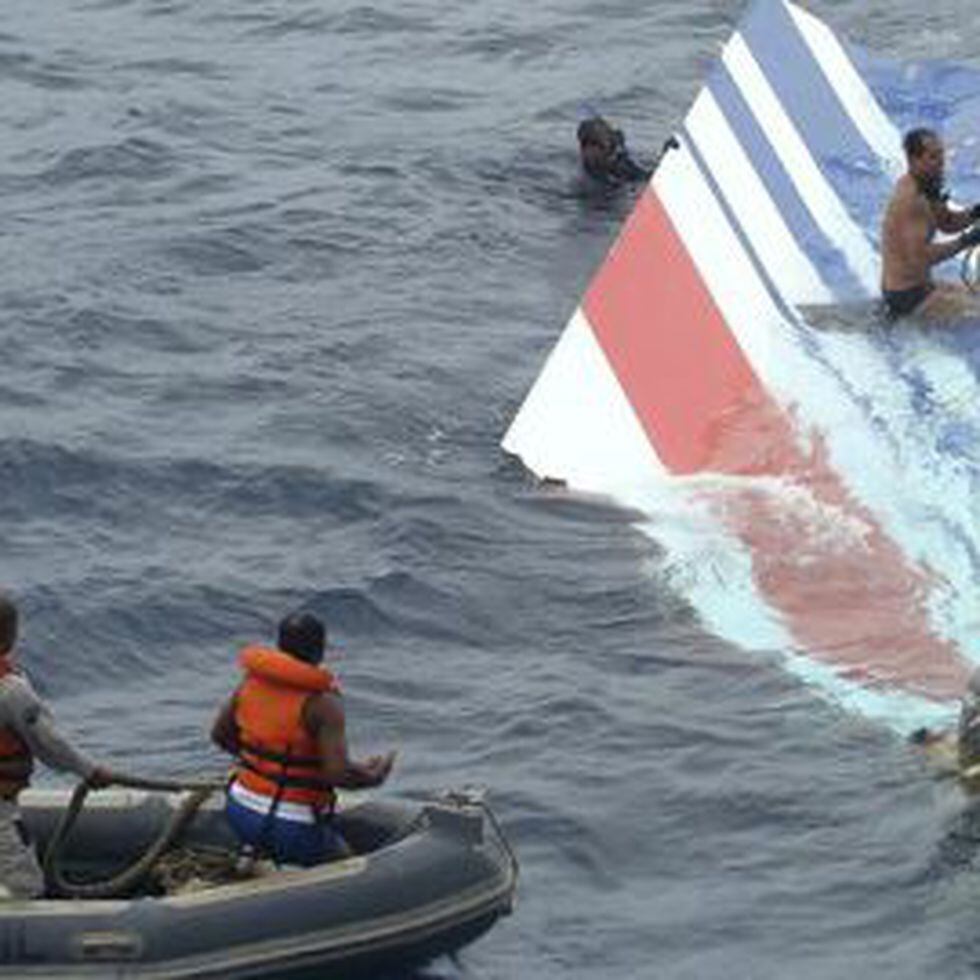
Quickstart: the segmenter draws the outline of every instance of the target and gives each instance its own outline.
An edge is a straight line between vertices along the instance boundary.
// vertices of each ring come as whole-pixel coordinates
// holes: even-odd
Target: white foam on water
[[[884,725],[903,736],[921,726],[944,728],[955,722],[957,702],[936,702],[898,689],[870,688],[854,681],[820,660],[812,652],[799,650],[784,623],[760,595],[754,582],[751,555],[718,522],[718,506],[728,495],[745,493],[746,478],[701,477],[665,480],[645,487],[622,488],[616,495],[621,502],[648,515],[637,527],[666,551],[666,556],[650,563],[647,572],[684,596],[695,608],[703,625],[712,633],[744,649],[777,658],[783,668],[833,704]],[[852,547],[867,531],[857,521],[807,496],[804,489],[769,479],[751,481],[753,489],[783,496],[787,507],[805,507],[820,539],[838,547]]]
[[[874,329],[816,330],[796,315],[778,310],[690,154],[685,150],[671,155],[671,166],[658,173],[653,183],[705,284],[764,387],[794,418],[803,420],[799,440],[818,439],[825,445],[829,462],[857,503],[872,513],[886,535],[898,544],[911,563],[939,572],[928,600],[938,634],[969,651],[974,640],[956,603],[972,581],[967,514],[951,513],[959,501],[970,501],[971,475],[937,450],[936,418],[923,417],[919,398],[906,377],[914,369],[940,398],[956,391],[956,399],[976,385],[971,372],[959,357],[924,338],[902,347],[907,364],[899,370],[873,334]],[[711,114],[711,103],[702,102],[699,112]],[[949,422],[951,406],[945,406],[941,417]],[[942,487],[937,486],[936,473],[943,473]],[[934,486],[939,492],[924,498]]]

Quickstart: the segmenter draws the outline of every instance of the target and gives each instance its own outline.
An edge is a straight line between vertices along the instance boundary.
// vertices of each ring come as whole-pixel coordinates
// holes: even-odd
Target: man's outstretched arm
[[[3,723],[11,725],[24,741],[32,753],[46,765],[56,770],[71,772],[96,785],[105,785],[112,780],[109,771],[99,766],[78,750],[59,732],[49,709],[36,693],[26,678],[18,676],[6,679],[3,703]]]
[[[351,760],[348,754],[346,739],[346,723],[343,705],[338,695],[326,694],[311,700],[309,716],[310,726],[314,728],[319,752],[321,773],[326,784],[339,788],[358,789],[379,786],[385,781],[394,763],[396,752],[391,752],[382,756],[373,756],[363,761]]]

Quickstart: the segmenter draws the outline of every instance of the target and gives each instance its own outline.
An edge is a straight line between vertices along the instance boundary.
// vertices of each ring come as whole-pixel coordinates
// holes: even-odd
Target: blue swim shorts
[[[269,811],[272,801],[233,782],[227,796],[225,814],[230,825],[241,842],[257,849],[262,855],[270,858],[277,864],[293,864],[307,867],[350,854],[348,846],[329,818],[318,818],[311,807],[288,803],[280,803],[270,818]]]

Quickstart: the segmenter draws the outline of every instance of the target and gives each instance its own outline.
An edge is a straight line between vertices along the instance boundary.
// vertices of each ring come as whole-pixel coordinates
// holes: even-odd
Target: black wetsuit
[[[625,150],[621,150],[604,166],[591,166],[587,163],[583,162],[584,171],[593,179],[606,184],[613,185],[624,183],[630,183],[647,180],[651,177],[652,171],[639,166],[629,155]]]

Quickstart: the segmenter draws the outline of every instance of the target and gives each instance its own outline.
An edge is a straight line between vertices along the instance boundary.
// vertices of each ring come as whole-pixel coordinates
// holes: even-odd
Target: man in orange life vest
[[[35,756],[52,768],[76,773],[96,788],[108,785],[114,779],[110,771],[94,764],[73,748],[56,730],[49,710],[24,675],[15,670],[14,649],[18,632],[18,614],[14,602],[0,594],[0,885],[11,897],[28,898],[40,896],[43,891],[43,879],[33,850],[25,845],[18,821],[17,802],[19,794],[29,784]]]
[[[278,628],[278,648],[246,646],[239,658],[246,677],[221,709],[212,729],[212,741],[237,758],[237,768],[227,793],[226,816],[241,841],[278,862],[308,866],[351,853],[331,821],[336,788],[366,788],[383,784],[393,765],[395,752],[357,762],[348,757],[345,730],[345,715],[338,683],[322,663],[326,640],[324,624],[309,612],[298,612],[284,618]]]

